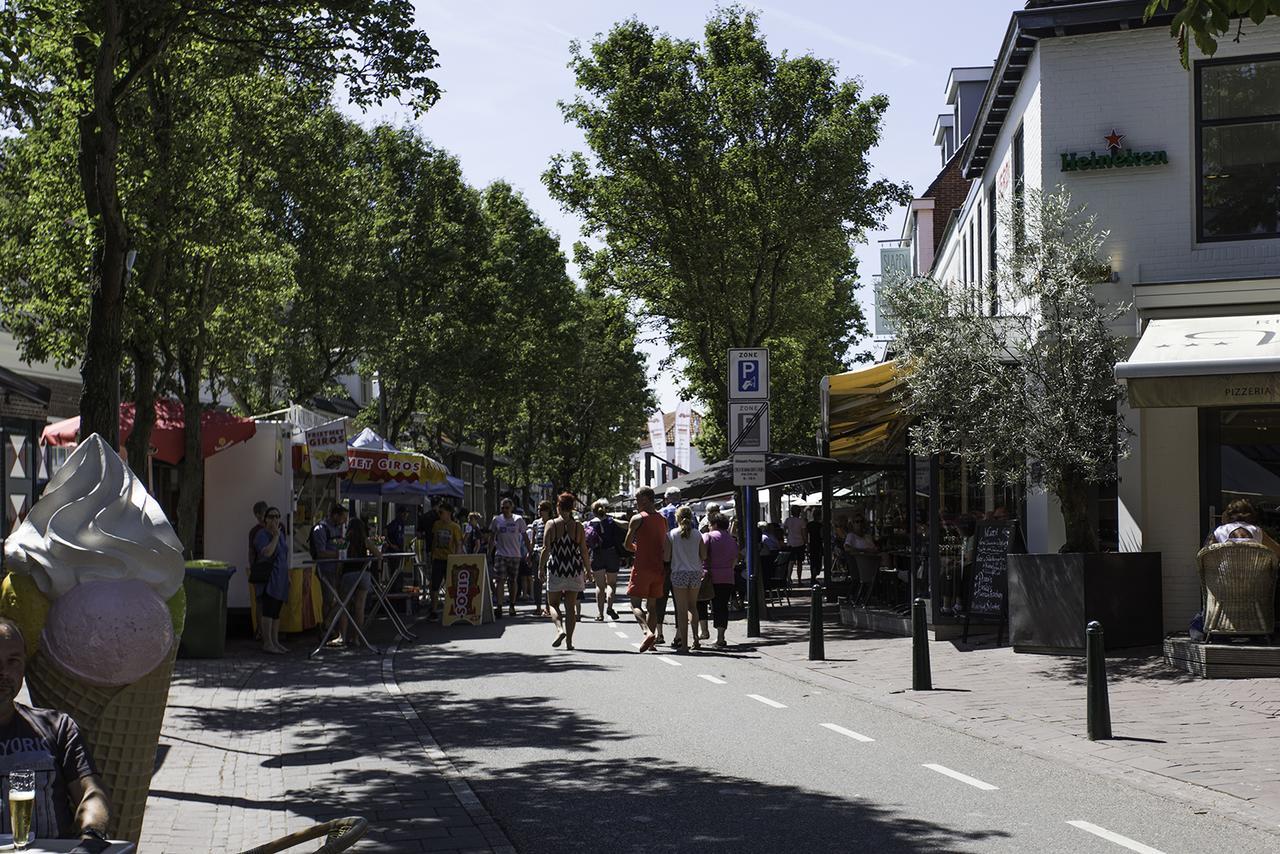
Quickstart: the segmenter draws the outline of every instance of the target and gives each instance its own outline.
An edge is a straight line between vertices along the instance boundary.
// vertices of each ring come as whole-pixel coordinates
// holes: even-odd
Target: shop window
[[[1251,407],[1242,409],[1223,409],[1216,412],[1216,422],[1203,432],[1209,446],[1207,455],[1211,468],[1205,531],[1211,530],[1221,523],[1223,509],[1236,499],[1246,499],[1253,505],[1257,514],[1256,522],[1273,538],[1280,537],[1280,409],[1272,407]]]
[[[1198,168],[1198,237],[1203,241],[1280,237],[1280,56],[1261,58],[1205,61],[1196,65]]]

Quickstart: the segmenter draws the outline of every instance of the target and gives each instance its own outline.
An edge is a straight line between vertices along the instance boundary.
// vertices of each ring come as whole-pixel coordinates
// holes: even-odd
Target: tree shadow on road
[[[465,698],[432,688],[430,679],[416,683],[402,677],[401,687],[412,706],[519,850],[531,854],[598,851],[625,852],[682,851],[706,849],[746,852],[869,850],[881,852],[939,852],[980,850],[983,841],[1009,835],[998,829],[964,830],[905,815],[897,806],[768,781],[768,768],[762,766],[758,780],[699,767],[696,755],[686,764],[644,754],[608,759],[601,755],[610,742],[612,754],[635,735],[615,724],[566,709],[550,697],[508,697]],[[499,764],[505,751],[537,750],[545,756],[514,764]],[[849,790],[858,788],[858,769],[849,767]],[[430,672],[429,661],[417,665]]]

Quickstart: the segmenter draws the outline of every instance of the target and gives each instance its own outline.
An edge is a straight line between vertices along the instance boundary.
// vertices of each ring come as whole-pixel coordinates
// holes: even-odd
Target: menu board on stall
[[[976,542],[975,555],[970,582],[966,619],[1003,620],[1007,612],[1008,582],[1007,556],[1012,551],[1017,551],[1017,527],[1013,520],[983,522],[978,525],[975,532]]]
[[[311,473],[319,475],[345,473],[348,467],[347,450],[347,419],[338,419],[306,430],[305,438]]]
[[[445,581],[442,625],[447,626],[460,622],[476,625],[494,621],[493,606],[485,554],[456,554],[449,556]]]

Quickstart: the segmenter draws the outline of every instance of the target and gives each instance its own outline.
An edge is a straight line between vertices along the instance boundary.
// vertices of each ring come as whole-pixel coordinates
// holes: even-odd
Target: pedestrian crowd
[[[582,513],[572,493],[541,501],[531,523],[517,510],[513,497],[503,497],[493,518],[442,502],[415,512],[403,504],[395,508],[393,520],[380,531],[372,504],[355,514],[335,502],[309,532],[307,546],[322,582],[325,625],[336,618],[335,646],[356,645],[365,617],[372,563],[387,554],[414,553],[412,564],[422,568],[421,583],[429,620],[439,614],[451,555],[473,554],[486,556],[494,618],[516,616],[518,604],[527,604],[535,616],[550,618],[555,630],[553,646],[572,650],[585,599],[594,591],[596,622],[620,619],[619,607],[627,609],[644,631],[641,652],[666,647],[681,653],[709,646],[725,649],[730,608],[745,607],[746,593],[737,521],[711,501],[700,519],[675,489],[668,489],[661,504],[651,486],[635,492],[635,513],[629,518],[611,512],[610,501],[601,497]],[[258,633],[264,651],[275,655],[287,652],[279,637],[281,612],[290,595],[288,527],[279,509],[261,501],[253,508],[257,522],[249,533],[250,580],[257,594]],[[798,580],[806,554],[812,567],[820,564],[820,522],[806,520],[797,507],[782,525],[762,525],[761,558],[785,554]],[[668,644],[663,629],[669,604],[674,603],[674,635]],[[630,567],[625,590],[618,591],[619,574]],[[349,607],[334,610],[338,598]]]

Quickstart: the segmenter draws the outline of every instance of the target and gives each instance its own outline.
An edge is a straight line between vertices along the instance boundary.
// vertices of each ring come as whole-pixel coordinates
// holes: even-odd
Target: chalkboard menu
[[[972,618],[1002,620],[1007,610],[1007,554],[1017,550],[1017,528],[1012,519],[1003,521],[980,523],[976,529],[976,550],[970,586],[967,615]]]

